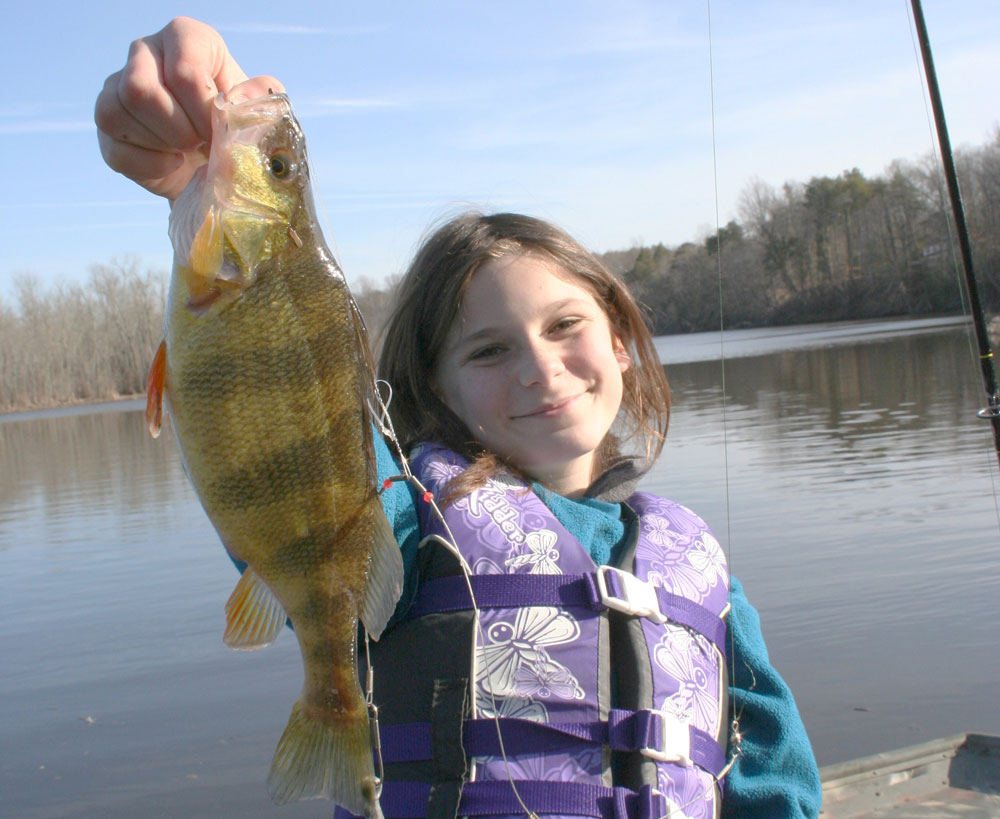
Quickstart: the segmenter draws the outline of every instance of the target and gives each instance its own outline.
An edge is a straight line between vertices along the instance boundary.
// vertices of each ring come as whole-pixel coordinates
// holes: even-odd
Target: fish
[[[252,650],[271,643],[289,620],[300,646],[304,671],[304,685],[275,751],[268,779],[271,798],[279,804],[306,798],[329,798],[355,814],[380,818],[369,705],[359,683],[356,655],[360,621],[373,640],[380,636],[401,594],[403,574],[400,550],[378,495],[373,442],[376,396],[373,359],[362,317],[318,223],[304,135],[285,93],[247,100],[219,97],[213,105],[210,156],[172,206],[169,233],[175,254],[164,319],[164,334],[148,378],[146,420],[154,438],[168,416],[189,479],[229,554],[247,566],[226,605],[225,644],[235,649]]]

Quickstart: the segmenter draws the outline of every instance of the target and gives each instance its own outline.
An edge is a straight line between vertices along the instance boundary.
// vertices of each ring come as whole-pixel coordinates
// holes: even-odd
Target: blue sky
[[[131,254],[146,268],[170,269],[166,204],[109,170],[100,159],[92,119],[93,102],[106,76],[123,65],[131,39],[154,32],[179,13],[197,17],[217,27],[248,74],[270,73],[283,79],[305,129],[329,238],[354,285],[402,271],[429,225],[462,207],[522,211],[555,220],[596,252],[661,241],[669,245],[706,235],[716,225],[707,3],[657,0],[615,3],[512,0],[501,2],[311,2],[65,3],[42,0],[5,7],[0,67],[9,80],[0,114],[0,143],[4,147],[6,182],[0,204],[0,298],[12,303],[14,277],[31,272],[46,285],[86,281],[89,267]],[[738,195],[754,176],[774,185],[855,167],[876,175],[894,158],[917,159],[933,149],[905,0],[715,2],[711,5],[719,217],[723,223],[737,216]],[[924,6],[954,145],[979,145],[991,139],[1000,119],[1000,4],[993,0],[925,0]]]

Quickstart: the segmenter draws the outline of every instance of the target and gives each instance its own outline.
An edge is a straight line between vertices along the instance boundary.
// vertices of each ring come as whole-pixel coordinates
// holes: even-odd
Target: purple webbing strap
[[[656,586],[655,591],[660,611],[670,621],[695,630],[716,645],[724,658],[726,655],[726,625],[724,620],[699,604],[687,598],[671,593],[662,587]],[[627,599],[627,595],[621,584],[618,572],[608,572],[605,576],[609,594],[622,599]]]
[[[595,573],[557,575],[529,574],[473,575],[468,578],[479,609],[515,608],[527,606],[583,607],[597,611],[604,609]],[[723,619],[694,602],[657,586],[655,590],[661,613],[671,621],[693,629],[707,638],[726,656],[726,626]],[[413,618],[436,612],[471,609],[472,605],[465,577],[461,574],[429,580],[419,586],[408,616]],[[605,577],[610,595],[626,600],[617,572],[608,572]]]
[[[569,748],[580,743],[605,744],[615,751],[668,750],[661,747],[662,729],[660,713],[644,710],[610,709],[608,722],[542,723],[514,718],[499,718],[504,751],[512,756],[528,753],[540,753]],[[432,756],[430,723],[420,722],[382,726],[380,732],[382,756],[385,764],[429,760]],[[468,756],[499,756],[501,751],[497,735],[497,721],[489,718],[465,720],[463,726],[463,746]],[[691,761],[717,777],[725,765],[725,752],[712,735],[693,726],[688,726]]]
[[[535,574],[472,575],[468,578],[479,608],[513,608],[528,606],[586,607],[595,610],[603,609],[594,574],[551,575]],[[471,609],[472,605],[465,577],[461,574],[429,580],[419,586],[413,603],[408,612],[408,617],[418,617],[435,612]]]
[[[508,781],[478,781],[467,783],[463,788],[458,814],[462,816],[491,816],[524,813],[521,801],[536,815],[574,815],[599,819],[656,819],[668,814],[667,800],[647,785],[637,792],[622,788],[567,782],[543,781],[516,781],[517,795]],[[397,819],[417,819],[426,815],[430,784],[415,782],[385,782],[379,803],[385,816]],[[342,819],[353,815],[337,806],[334,819]]]

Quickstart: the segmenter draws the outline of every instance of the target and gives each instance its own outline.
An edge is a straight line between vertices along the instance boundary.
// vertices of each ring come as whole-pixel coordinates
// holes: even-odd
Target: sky
[[[17,278],[32,274],[45,288],[87,282],[90,267],[135,258],[143,269],[169,271],[168,205],[104,166],[97,147],[92,105],[106,77],[123,66],[131,40],[155,32],[179,13],[198,18],[219,29],[247,74],[274,74],[285,84],[306,135],[327,236],[354,287],[402,272],[430,226],[463,209],[520,211],[553,220],[595,252],[698,240],[739,215],[739,195],[755,178],[775,186],[858,167],[868,176],[881,174],[893,159],[918,161],[935,150],[906,0],[756,0],[592,2],[585,0],[293,2],[96,2],[71,4],[42,0],[7,5],[0,40],[0,72],[9,78],[0,115],[6,183],[0,202],[0,301],[14,305]],[[1000,119],[1000,4],[995,0],[923,0],[953,146],[977,147],[995,138]]]

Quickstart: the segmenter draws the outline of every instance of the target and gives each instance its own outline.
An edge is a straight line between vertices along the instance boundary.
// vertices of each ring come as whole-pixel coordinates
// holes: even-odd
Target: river
[[[988,426],[974,414],[984,401],[966,327],[952,319],[838,324],[659,338],[656,342],[672,385],[674,407],[665,454],[642,486],[693,507],[713,526],[761,619],[772,660],[794,691],[821,765],[964,731],[1000,733],[995,688],[1000,672],[995,626],[1000,609],[1000,528],[997,510],[997,467]],[[271,807],[265,785],[271,754],[302,682],[297,646],[289,633],[263,652],[231,652],[222,645],[223,606],[236,577],[183,474],[171,434],[150,440],[136,401],[0,418],[0,813],[18,817],[161,816],[330,817],[327,802]]]

